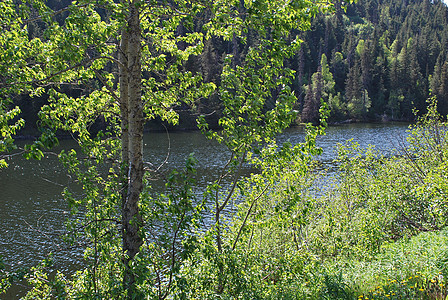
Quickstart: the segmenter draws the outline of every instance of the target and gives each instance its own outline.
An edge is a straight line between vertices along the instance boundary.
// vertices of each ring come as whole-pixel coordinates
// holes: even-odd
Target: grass
[[[329,299],[446,299],[448,293],[446,285],[448,276],[448,229],[432,232],[424,232],[416,236],[383,246],[382,251],[371,260],[367,261],[348,259],[327,262],[328,274],[341,274],[343,276],[338,280],[333,280],[332,284],[339,282],[340,289],[348,290],[346,298],[325,297]],[[337,279],[338,275],[333,275]]]

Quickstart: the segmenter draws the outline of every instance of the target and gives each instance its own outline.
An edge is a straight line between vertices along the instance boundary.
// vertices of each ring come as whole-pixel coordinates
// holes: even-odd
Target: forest
[[[313,18],[309,31],[292,31],[291,35],[296,35],[305,42],[297,53],[286,61],[287,66],[296,72],[295,80],[291,85],[298,99],[295,107],[300,113],[298,122],[318,122],[321,99],[327,103],[330,109],[329,121],[333,123],[344,121],[414,121],[414,109],[424,112],[426,108],[426,100],[430,95],[437,95],[439,103],[439,111],[443,114],[448,114],[448,103],[447,76],[448,22],[446,5],[440,1],[372,1],[366,0],[351,4],[344,9],[341,5],[342,1],[334,1],[334,12],[320,15]],[[222,62],[219,58],[233,45],[212,40],[201,61],[203,67],[202,71],[212,80],[220,71],[216,69]],[[250,40],[245,48],[242,44],[237,48],[234,55],[244,56],[250,44]],[[247,39],[252,39],[249,31]]]
[[[321,99],[327,103],[330,109],[329,123],[354,122],[405,121],[415,121],[414,108],[424,114],[426,107],[426,100],[431,94],[438,97],[440,114],[448,114],[448,74],[448,18],[445,4],[440,1],[418,1],[360,1],[350,4],[345,8],[341,6],[342,1],[334,1],[333,12],[322,13],[313,18],[308,31],[292,30],[290,38],[297,37],[304,41],[300,50],[291,57],[286,59],[286,66],[296,72],[295,80],[290,85],[297,98],[294,108],[299,114],[296,123],[318,122]],[[209,39],[200,55],[190,57],[184,68],[190,71],[201,73],[205,81],[219,85],[221,73],[226,55],[231,53],[239,61],[245,56],[252,43],[256,43],[256,34],[249,31],[245,35],[228,41],[218,38]],[[213,95],[196,102],[194,109],[185,104],[174,108],[180,115],[179,123],[174,127],[169,124],[164,124],[173,129],[196,129],[196,116],[201,114],[210,115],[210,124],[218,128],[217,121],[223,108],[218,97]],[[13,101],[22,108],[23,119],[30,120],[26,125],[27,130],[22,130],[21,135],[36,135],[37,113],[48,97],[30,99],[22,95]],[[69,0],[48,1],[49,6],[58,9],[68,4]],[[147,125],[153,129],[163,129],[159,118]],[[34,21],[35,30],[39,32],[39,24]]]
[[[202,1],[178,0],[52,0],[0,1],[0,171],[13,166],[15,155],[42,161],[65,134],[76,142],[76,147],[56,154],[82,193],[76,193],[68,185],[62,194],[69,211],[65,232],[58,239],[68,247],[81,247],[85,266],[69,274],[54,268],[51,256],[27,269],[13,269],[0,259],[0,296],[20,281],[28,283],[24,299],[446,299],[448,295],[448,201],[448,133],[446,121],[448,110],[448,8],[443,2],[422,0],[315,1],[311,0]],[[193,153],[186,155],[183,169],[157,166],[147,159],[143,136],[161,128],[196,128],[223,147],[228,158],[217,173],[209,176],[207,187],[198,192],[197,161]],[[367,122],[376,121],[412,121],[407,142],[387,157],[372,147],[363,148],[351,141],[338,145],[331,172],[318,161],[322,150],[315,144],[330,123]],[[301,124],[306,134],[301,143],[278,142],[276,136],[294,124]],[[151,183],[156,179],[164,181],[164,192],[155,192]],[[16,143],[17,135],[37,136],[24,145]]]
[[[413,108],[424,112],[429,94],[437,95],[439,102],[439,109],[442,114],[447,114],[446,84],[447,80],[447,17],[446,6],[441,2],[431,3],[427,1],[360,1],[349,6],[345,14],[337,9],[334,15],[316,18],[312,31],[305,33],[306,46],[303,50],[303,63],[298,65],[299,70],[309,79],[303,83],[309,85],[328,102],[331,109],[331,117],[338,119],[352,118],[356,120],[413,120]],[[313,106],[316,98],[305,92],[303,103],[302,118],[307,121],[313,118]],[[321,76],[312,72],[322,72]],[[320,92],[317,87],[322,87]]]

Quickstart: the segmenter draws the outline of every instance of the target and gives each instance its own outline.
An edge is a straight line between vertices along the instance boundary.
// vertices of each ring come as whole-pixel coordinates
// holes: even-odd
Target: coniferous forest
[[[387,121],[394,120],[409,121],[414,120],[414,109],[424,112],[427,104],[426,100],[430,94],[438,97],[441,114],[448,114],[447,70],[448,66],[448,14],[447,7],[442,1],[401,1],[365,0],[348,5],[345,9],[341,6],[344,1],[334,1],[334,13],[320,14],[312,20],[311,29],[297,34],[305,43],[295,56],[288,60],[288,67],[296,71],[296,78],[292,86],[299,100],[295,107],[300,113],[300,121],[317,123],[319,117],[319,109],[322,99],[330,105],[330,122],[352,121]],[[235,43],[222,44],[217,41],[206,49],[202,63],[202,69],[211,81],[215,70],[220,63],[219,59],[227,49],[233,49],[236,55],[244,55],[245,49],[241,45],[235,50]]]
[[[316,103],[321,96],[331,107],[331,119],[336,120],[350,119],[361,120],[413,120],[413,108],[425,112],[426,100],[430,93],[437,96],[439,100],[439,109],[442,114],[448,113],[447,68],[448,34],[447,7],[443,2],[417,1],[372,1],[366,0],[349,5],[345,13],[336,5],[334,15],[320,16],[315,19],[310,32],[305,33],[306,46],[301,51],[296,62],[298,72],[303,75],[301,82],[297,82],[297,89],[303,87],[302,108],[302,120],[316,120]]]
[[[297,37],[304,41],[298,53],[286,60],[286,66],[297,72],[291,86],[298,100],[294,108],[299,112],[297,123],[318,122],[321,99],[327,103],[330,109],[329,123],[352,122],[400,121],[413,121],[415,117],[414,109],[424,114],[427,105],[426,100],[431,94],[437,96],[440,114],[448,114],[448,17],[447,6],[441,1],[369,1],[365,0],[343,6],[343,1],[335,1],[332,12],[318,15],[312,19],[310,30],[304,31],[292,30],[289,39]],[[220,85],[220,76],[226,55],[230,54],[237,58],[235,64],[243,59],[252,43],[256,43],[256,34],[249,31],[243,36],[236,37],[228,42],[219,37],[208,40],[201,55],[191,56],[183,68],[189,71],[201,73],[205,81]],[[192,111],[187,105],[174,107],[181,114],[178,128],[196,129],[196,116],[202,114],[210,114],[210,122],[215,125],[223,109],[218,95],[213,95],[199,101]],[[17,97],[16,103],[23,108],[28,128],[35,128],[37,110],[46,102],[45,97],[39,100],[34,98],[31,104],[29,98]],[[66,0],[47,1],[49,6],[58,9],[70,2]],[[33,33],[37,37],[42,30],[38,22],[34,22]],[[159,128],[159,121],[154,121],[152,127]],[[202,19],[198,19],[196,26],[201,26]],[[180,26],[179,33],[187,30]],[[24,134],[35,133],[32,129]]]

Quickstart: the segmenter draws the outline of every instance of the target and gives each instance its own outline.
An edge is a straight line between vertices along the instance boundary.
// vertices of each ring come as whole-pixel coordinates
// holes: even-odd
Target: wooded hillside
[[[426,100],[431,93],[438,97],[440,113],[446,115],[448,110],[448,8],[442,1],[418,0],[367,0],[348,5],[345,10],[342,6],[343,1],[335,0],[334,5],[335,14],[320,15],[313,20],[311,30],[291,32],[291,39],[298,36],[305,41],[300,50],[294,57],[288,60],[288,66],[296,72],[296,77],[292,87],[299,100],[295,107],[298,112],[298,122],[317,122],[321,98],[328,103],[331,110],[329,122],[352,121],[379,121],[402,120],[409,121],[414,119],[414,108],[423,113],[426,109]],[[244,58],[251,45],[257,41],[257,35],[249,30],[244,36],[236,37],[229,41],[215,38],[207,41],[201,56],[192,56],[184,66],[185,70],[201,73],[206,82],[213,82],[219,86],[224,59],[227,54],[234,54],[236,64]],[[211,124],[219,118],[222,107],[219,94],[214,94],[206,99],[199,100],[193,109],[186,106],[173,108],[181,114],[178,128],[196,128],[196,117],[201,114],[207,115]],[[28,133],[35,127],[36,113],[41,105],[46,102],[45,97],[32,99],[24,96],[16,97],[15,104],[20,106],[27,121]],[[47,2],[56,9],[63,8],[70,0],[53,0]],[[38,21],[29,26],[35,28],[33,34],[38,35],[41,29]],[[208,17],[204,16],[197,21],[196,27],[200,28]],[[188,30],[181,26],[178,30],[180,34]],[[276,91],[272,91],[272,103],[276,98]],[[153,121],[153,125],[158,126],[159,121]],[[243,44],[242,39],[249,41]],[[72,93],[77,91],[66,91]]]
[[[411,120],[413,116],[413,108],[423,111],[426,107],[426,100],[431,90],[439,99],[439,109],[442,114],[448,113],[448,60],[447,56],[448,42],[448,8],[442,1],[413,0],[409,1],[377,0],[365,0],[349,6],[345,13],[335,4],[336,14],[328,16],[321,15],[313,21],[312,31],[304,34],[306,43],[296,61],[296,69],[300,75],[295,90],[302,91],[303,120],[312,120],[316,111],[307,109],[314,106],[319,94],[330,104],[333,121],[350,118],[361,120],[377,120],[381,118],[391,120]],[[318,87],[312,94],[309,89],[300,90],[310,84]],[[319,70],[323,72],[322,76],[311,75]],[[327,57],[328,65],[322,59],[322,54]]]

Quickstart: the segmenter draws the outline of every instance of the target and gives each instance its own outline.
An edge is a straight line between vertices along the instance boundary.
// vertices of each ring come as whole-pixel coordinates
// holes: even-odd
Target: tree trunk
[[[129,99],[128,94],[129,77],[128,66],[128,58],[127,60],[129,38],[127,29],[123,29],[121,35],[121,40],[120,47],[118,53],[118,58],[120,63],[119,68],[120,97],[120,104],[121,126],[121,141],[122,151],[121,156],[123,164],[127,164],[129,159],[129,120],[128,103]],[[127,188],[122,188],[125,194],[123,204],[124,205],[127,194]],[[127,176],[127,170],[124,175]],[[127,185],[127,179],[126,182]]]
[[[143,186],[143,126],[144,122],[143,117],[143,106],[141,96],[141,38],[139,14],[135,1],[130,4],[129,10],[128,31],[129,38],[127,52],[127,62],[129,79],[128,84],[128,125],[129,147],[127,196],[123,208],[122,214],[124,263],[125,262],[124,286],[128,292],[129,299],[134,295],[135,285],[135,276],[130,265],[135,256],[139,251],[140,246],[143,244],[142,234],[140,230],[142,226],[142,218],[140,214],[138,205]]]
[[[127,56],[129,39],[127,29],[123,29],[121,35],[121,41],[118,53],[118,58],[120,63],[119,68],[120,98],[121,133],[121,163],[122,161],[121,170],[121,197],[122,201],[121,208],[123,212],[126,203],[128,190],[128,179],[129,145],[129,127],[128,96],[129,77]],[[125,223],[124,215],[122,215],[122,224]],[[122,237],[124,237],[124,227],[122,227]]]

